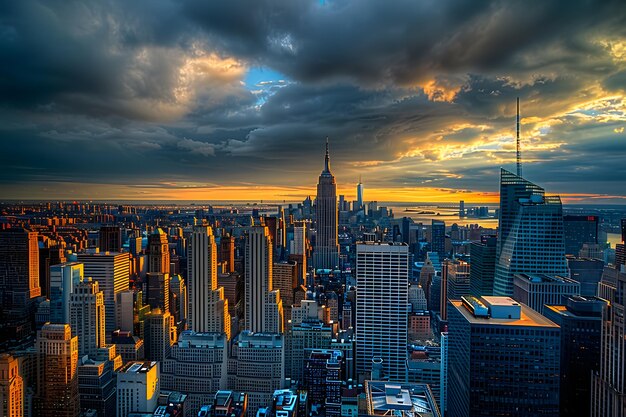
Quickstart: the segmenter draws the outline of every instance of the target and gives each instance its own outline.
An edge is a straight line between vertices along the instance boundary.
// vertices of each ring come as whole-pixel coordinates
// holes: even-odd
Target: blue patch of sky
[[[281,73],[266,67],[251,67],[244,78],[244,82],[247,88],[257,96],[257,106],[262,106],[275,91],[277,87],[284,86],[290,81]]]

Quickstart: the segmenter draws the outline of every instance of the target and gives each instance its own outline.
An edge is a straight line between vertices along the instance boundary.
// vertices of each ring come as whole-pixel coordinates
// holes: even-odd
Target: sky
[[[313,194],[323,163],[325,139],[330,138],[331,168],[338,181],[338,192],[354,200],[356,183],[361,176],[367,200],[419,202],[497,202],[500,166],[515,171],[515,132],[516,96],[521,100],[521,139],[524,176],[570,203],[626,203],[626,1],[582,1],[338,0],[230,0],[226,2],[199,0],[24,0],[0,2],[0,199],[185,200],[299,200]]]

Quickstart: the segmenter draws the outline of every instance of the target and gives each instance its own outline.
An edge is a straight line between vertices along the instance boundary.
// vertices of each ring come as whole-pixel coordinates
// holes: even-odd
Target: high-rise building
[[[549,319],[561,327],[560,416],[588,417],[591,409],[591,374],[599,372],[600,368],[601,331],[603,311],[607,308],[607,301],[596,297],[587,298],[578,296],[569,296],[561,305],[547,305],[543,314]]]
[[[228,302],[224,299],[223,288],[217,288],[217,248],[212,228],[204,226],[195,228],[189,240],[188,257],[188,272],[189,328],[199,333],[210,332],[224,332],[230,340],[230,316],[228,312]]]
[[[411,383],[428,384],[432,392],[434,400],[438,403],[443,413],[442,400],[445,392],[445,388],[442,384],[442,373],[443,369],[442,362],[442,347],[433,341],[429,341],[429,344],[425,346],[420,346],[410,352],[407,361],[407,382]]]
[[[533,274],[568,275],[563,238],[563,220],[561,200],[559,196],[545,196],[542,188],[503,169],[501,169],[499,225],[499,233],[496,259],[496,270],[494,282],[494,295],[513,296],[513,276],[520,273]]]
[[[98,349],[105,346],[105,316],[104,297],[103,292],[99,290],[99,283],[89,278],[89,280],[78,283],[70,296],[69,305],[69,321],[73,335],[78,337],[78,352],[80,357],[87,355],[94,355]]]
[[[228,359],[228,389],[248,393],[248,414],[254,416],[260,407],[270,404],[273,392],[282,387],[284,380],[284,342],[282,334],[260,333],[253,333],[246,330],[237,335],[232,344],[230,357]]]
[[[580,284],[566,276],[539,274],[516,274],[514,277],[513,299],[529,307],[542,314],[544,314],[546,304],[553,305],[558,305],[562,304],[565,297],[580,294]]]
[[[330,166],[328,144],[327,140],[326,145],[325,163],[324,169],[320,175],[317,187],[317,194],[315,202],[316,227],[317,233],[316,238],[316,242],[313,255],[313,264],[316,269],[334,269],[339,266],[338,223],[337,196],[336,192],[337,188],[335,178],[330,170]]]
[[[39,332],[36,342],[36,349],[38,356],[38,371],[37,392],[35,400],[35,410],[37,416],[48,417],[62,416],[69,417],[75,417],[79,415],[79,399],[77,370],[78,360],[78,338],[71,335],[71,330],[69,324],[45,324]]]
[[[24,413],[24,382],[19,370],[19,363],[18,359],[8,354],[0,354],[0,416],[7,417],[23,417]]]
[[[133,336],[131,332],[115,330],[112,336],[112,342],[116,347],[117,351],[121,357],[124,364],[135,361],[142,361],[145,356],[145,350],[144,341],[137,336]]]
[[[605,297],[611,306],[603,311],[601,334],[600,371],[592,375],[592,394],[591,417],[621,417],[626,416],[626,323],[624,319],[626,312],[626,300],[624,293],[626,286],[626,273],[614,270],[608,276],[604,277],[600,285],[604,284],[609,288]],[[606,283],[605,278],[609,279]]]
[[[431,229],[431,251],[436,252],[442,260],[446,256],[445,243],[446,239],[445,232],[445,222],[438,220],[432,220]]]
[[[235,272],[235,239],[230,234],[226,233],[221,236],[220,241],[220,246],[218,254],[218,261],[226,264],[226,273],[231,273]]]
[[[461,417],[466,416],[493,416],[497,415],[524,416],[558,415],[559,408],[560,335],[558,326],[535,311],[507,297],[481,297],[466,296],[460,300],[449,300],[448,394],[447,405],[449,415]]]
[[[282,301],[284,314],[284,320],[286,324],[291,318],[291,307],[294,303],[294,290],[299,286],[298,279],[298,263],[293,261],[291,262],[278,262],[273,264],[273,288],[280,290],[280,297]]]
[[[172,345],[176,338],[176,332],[173,318],[169,312],[158,309],[154,309],[144,319],[145,327],[144,331],[145,357],[148,360],[163,362],[170,354]]]
[[[122,366],[121,359],[117,354],[115,345],[108,345],[98,351],[96,355],[84,360],[79,364],[78,369],[80,404],[81,412],[86,414],[91,410],[96,412],[98,417],[115,416],[116,410],[116,370]]]
[[[176,274],[171,276],[170,281],[170,288],[172,297],[170,307],[170,311],[173,311],[174,319],[176,323],[187,323],[189,303],[188,298],[187,287],[181,275]],[[230,301],[229,306],[230,308]]]
[[[444,269],[447,273],[447,295],[448,299],[460,299],[461,296],[470,295],[470,264],[462,260],[446,260],[444,263]]]
[[[169,274],[170,272],[170,254],[167,234],[160,228],[156,228],[153,233],[148,236],[148,268],[147,272]]]
[[[282,314],[282,304],[267,305],[270,303],[280,301],[280,297],[270,296],[270,292],[274,290],[273,283],[273,272],[272,243],[268,228],[263,226],[250,227],[246,237],[245,248],[245,329],[255,332],[276,332],[277,328],[271,324],[267,314]],[[282,329],[282,323],[278,326]],[[275,320],[270,320],[275,324]]]
[[[121,231],[120,227],[112,225],[106,225],[100,227],[99,234],[99,249],[104,252],[108,251],[111,252],[120,252],[122,245],[121,235]]]
[[[601,259],[579,258],[571,256],[567,256],[567,263],[571,278],[580,283],[580,295],[590,297],[596,296],[597,294],[598,283],[600,282],[604,268],[604,263]]]
[[[357,288],[356,316],[357,324],[356,330],[357,340],[357,372],[361,374],[370,373],[372,358],[382,358],[386,375],[392,380],[402,380],[405,376],[407,333],[408,279],[409,254],[408,246],[404,244],[378,243],[367,242],[357,244],[356,276]]]
[[[376,417],[391,416],[389,415],[406,417],[415,416],[442,417],[431,390],[427,384],[414,384],[401,382],[369,380],[365,382],[366,406],[366,415]]]
[[[308,352],[315,349],[329,349],[331,345],[333,336],[333,331],[332,327],[318,320],[309,319],[293,325],[285,337],[285,377],[289,378],[293,381],[302,381],[304,376],[303,372],[306,357]]]
[[[66,324],[70,324],[70,302],[71,294],[76,286],[83,280],[84,274],[84,264],[77,262],[69,262],[57,265],[50,266],[50,321],[53,323]]]
[[[160,388],[160,375],[158,362],[129,362],[117,373],[117,417],[126,417],[132,412],[153,413],[157,407]]]
[[[128,290],[129,286],[130,262],[128,253],[102,252],[91,252],[87,253],[78,253],[77,258],[78,262],[84,263],[84,277],[92,277],[94,281],[98,281],[100,289],[104,295],[106,332],[105,337],[108,343],[110,342],[111,334],[117,327],[117,323],[116,318],[117,314],[115,301],[118,293]]]
[[[150,306],[152,308],[158,308],[165,311],[170,311],[170,277],[168,273],[153,272],[149,272],[146,274],[145,293],[145,304]]]
[[[356,201],[357,207],[354,208],[355,211],[360,211],[363,207],[363,197],[364,187],[361,181],[361,177],[359,177],[359,183],[357,184],[356,195],[357,199]]]
[[[188,330],[182,332],[177,342],[172,347],[170,356],[162,362],[161,379],[161,389],[166,390],[183,392],[187,394],[187,407],[191,412],[199,410],[202,405],[211,404],[212,394],[226,387],[228,341],[223,333],[198,333]]]
[[[33,298],[40,296],[41,290],[39,283],[39,258],[37,238],[37,233],[24,228],[11,228],[0,231],[0,297],[4,317],[12,317],[23,318],[28,315]]]
[[[226,416],[231,417],[247,417],[248,398],[247,394],[243,392],[239,392],[224,390],[220,390],[215,393],[214,398],[199,409],[198,416],[209,417],[222,417]]]
[[[598,216],[588,215],[590,216],[576,215],[563,215],[565,253],[571,255],[578,255],[584,244],[598,244],[598,226],[599,220]]]
[[[470,273],[470,284],[471,294],[477,297],[484,295],[488,296],[493,295],[493,288],[495,271],[497,236],[483,236],[480,242],[472,242],[470,246],[470,260],[471,264]]]
[[[314,350],[309,353],[306,362],[305,360],[303,386],[308,392],[308,398],[311,403],[320,405],[324,410],[326,416],[333,417],[337,417],[341,416],[341,395],[343,358],[340,351],[332,350]]]

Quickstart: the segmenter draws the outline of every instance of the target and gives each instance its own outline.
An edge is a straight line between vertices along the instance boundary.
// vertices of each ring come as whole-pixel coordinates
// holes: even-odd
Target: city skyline
[[[451,1],[434,4],[402,1],[391,5],[373,2],[268,2],[215,4],[195,1],[122,2],[52,3],[29,0],[4,6],[0,28],[0,56],[6,64],[0,71],[0,192],[5,199],[157,200],[300,200],[313,193],[325,136],[330,138],[339,193],[356,200],[356,184],[362,176],[366,200],[417,202],[497,202],[497,168],[515,168],[515,98],[520,97],[523,176],[562,196],[565,203],[624,204],[626,195],[619,185],[626,174],[623,162],[626,119],[626,42],[624,5],[620,2],[584,3],[547,2],[529,7],[522,1],[462,5]]]

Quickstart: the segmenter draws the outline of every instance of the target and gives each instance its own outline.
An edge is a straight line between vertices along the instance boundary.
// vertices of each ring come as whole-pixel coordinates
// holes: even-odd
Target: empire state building
[[[328,143],[327,139],[326,144],[325,162],[324,169],[320,175],[317,187],[316,207],[315,211],[316,215],[316,225],[317,233],[313,259],[315,269],[333,269],[339,266],[338,225],[337,196],[336,195],[337,188],[335,179],[330,170]]]

